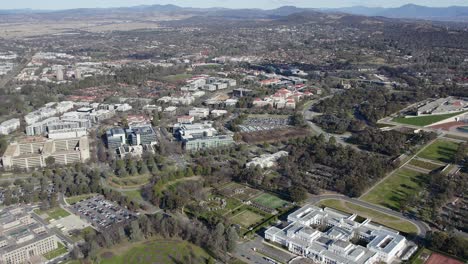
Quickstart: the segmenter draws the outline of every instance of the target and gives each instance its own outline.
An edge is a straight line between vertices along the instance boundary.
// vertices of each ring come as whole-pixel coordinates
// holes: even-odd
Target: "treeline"
[[[120,243],[129,241],[136,242],[148,239],[161,237],[165,239],[181,239],[190,242],[207,250],[220,260],[226,262],[229,258],[227,254],[235,249],[238,238],[237,232],[234,226],[225,227],[221,222],[214,226],[208,226],[197,220],[190,220],[182,217],[178,218],[160,214],[154,215],[142,215],[137,219],[125,226],[120,226],[98,233],[93,232],[85,234],[84,238],[85,242],[78,247],[75,247],[72,253],[73,257],[77,259],[84,258],[98,263],[100,259],[99,252],[100,248],[109,248]],[[205,260],[197,259],[190,263],[215,263],[214,259]]]
[[[412,146],[424,144],[436,138],[437,134],[422,131],[418,133],[403,133],[395,130],[383,131],[379,129],[368,127],[362,131],[354,134],[348,139],[350,143],[356,144],[361,148],[370,151],[392,156],[403,154],[404,152],[409,150]]]
[[[378,155],[364,152],[357,151],[351,148],[325,141],[324,136],[318,136],[294,141],[288,145],[287,149],[290,155],[280,160],[280,172],[285,179],[292,186],[301,186],[314,194],[318,192],[317,188],[322,188],[339,192],[352,197],[360,196],[369,186],[371,186],[394,167],[389,160]]]
[[[428,243],[429,248],[445,252],[463,259],[468,259],[468,241],[465,239],[457,236],[453,234],[449,234],[442,232],[435,231],[427,233],[426,239]]]

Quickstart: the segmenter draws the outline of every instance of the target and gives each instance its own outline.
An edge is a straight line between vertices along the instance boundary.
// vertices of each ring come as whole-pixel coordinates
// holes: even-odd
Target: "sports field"
[[[424,149],[418,156],[418,157],[426,159],[438,161],[446,163],[450,163],[452,161],[455,154],[458,148],[458,144],[454,142],[446,140],[437,140],[432,144]]]
[[[253,200],[253,201],[262,205],[269,208],[275,209],[280,208],[288,204],[287,202],[277,197],[267,193],[264,193],[254,199]]]
[[[130,245],[129,243],[105,250],[100,256],[101,258],[101,264],[144,264],[148,263],[159,264],[194,263],[206,263],[210,257],[207,252],[201,248],[189,243],[185,241],[173,240],[154,240]]]
[[[369,208],[365,207],[352,203],[346,201],[333,199],[329,199],[327,200],[323,200],[317,204],[320,205],[332,208],[351,214],[357,214],[362,217],[371,218],[373,222],[383,225],[396,230],[408,233],[417,233],[417,227],[410,222],[390,215],[373,210]]]
[[[247,229],[248,228],[260,222],[264,217],[252,211],[247,209],[236,215],[232,217],[231,216],[231,221],[234,223],[239,225]]]
[[[412,125],[417,126],[427,126],[438,122],[458,115],[464,112],[458,112],[456,113],[447,114],[441,115],[419,116],[420,117],[407,117],[409,118],[400,117],[394,118],[392,121],[404,124]]]
[[[400,202],[408,197],[412,193],[417,193],[422,188],[424,181],[426,177],[424,174],[408,169],[403,168],[398,170],[378,185],[370,192],[363,197],[362,196],[362,200],[372,203],[381,205],[397,211],[400,209]]]

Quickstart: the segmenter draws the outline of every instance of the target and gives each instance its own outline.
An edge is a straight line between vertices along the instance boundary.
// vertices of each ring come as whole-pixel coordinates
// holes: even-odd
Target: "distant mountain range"
[[[285,6],[275,9],[270,10],[256,9],[239,9],[217,8],[198,8],[182,7],[174,5],[144,5],[131,7],[111,8],[90,8],[63,10],[58,11],[25,9],[9,10],[0,10],[0,15],[29,14],[47,14],[58,15],[60,14],[80,16],[106,14],[111,13],[115,14],[122,13],[146,13],[155,12],[177,14],[191,14],[201,16],[216,16],[234,18],[275,18],[289,16],[298,13],[308,12],[345,13],[356,15],[371,16],[378,16],[392,18],[419,19],[427,20],[468,22],[468,6],[434,7],[429,7],[409,4],[396,8],[375,8],[362,6],[358,6],[343,8],[317,9],[311,8],[300,8],[293,6]]]

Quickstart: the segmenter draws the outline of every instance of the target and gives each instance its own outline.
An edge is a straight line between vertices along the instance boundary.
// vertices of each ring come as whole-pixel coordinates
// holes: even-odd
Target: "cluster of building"
[[[285,88],[282,88],[274,94],[266,97],[262,99],[256,98],[253,102],[253,107],[261,107],[270,106],[279,109],[287,108],[288,109],[296,109],[296,103],[305,98],[305,97],[309,97],[313,95],[311,92],[307,92],[291,91]]]
[[[53,158],[54,163],[63,165],[72,164],[89,160],[90,156],[89,142],[87,137],[81,137],[79,138],[73,138],[56,140],[41,138],[32,138],[26,139],[20,142],[14,142],[9,145],[3,155],[2,158],[3,167],[6,169],[18,168],[23,169],[29,169],[47,166],[47,162],[48,158]]]
[[[247,167],[254,167],[258,166],[262,168],[269,168],[275,166],[277,161],[278,160],[283,157],[287,157],[289,155],[288,152],[284,151],[279,151],[279,152],[272,154],[264,154],[259,157],[256,157],[246,164]]]
[[[315,263],[334,264],[350,264],[391,263],[395,260],[407,260],[417,250],[417,246],[411,243],[396,231],[371,223],[371,219],[366,219],[362,221],[356,221],[357,215],[347,215],[337,211],[328,208],[322,209],[318,207],[310,205],[306,205],[288,216],[287,220],[288,222],[287,226],[281,229],[277,227],[271,227],[265,231],[265,239],[281,244],[289,249],[288,250],[296,254],[312,259]],[[363,242],[359,245],[352,243],[356,238]]]
[[[237,85],[237,81],[233,79],[226,78],[210,77],[206,75],[200,75],[202,76],[197,76],[187,80],[187,84],[181,88],[181,91],[186,91],[195,92],[201,90],[209,91],[212,92],[229,88],[233,88]]]
[[[226,146],[230,145],[234,143],[233,136],[231,135],[219,135],[219,132],[213,127],[213,123],[208,121],[203,123],[197,123],[193,124],[181,123],[176,124],[173,129],[174,135],[177,139],[181,141],[183,146],[185,150],[190,151],[196,151],[204,149]]]
[[[468,100],[464,99],[459,99],[452,97],[448,97],[446,98],[442,98],[429,102],[418,108],[417,115],[443,114],[447,114],[459,112],[466,110],[468,110]]]
[[[140,157],[145,152],[154,152],[153,146],[157,144],[157,138],[156,133],[151,125],[144,124],[140,125],[134,126],[130,126],[127,130],[120,127],[116,127],[107,131],[106,134],[106,139],[107,147],[111,150],[116,150],[117,155],[121,158],[130,157]]]
[[[32,217],[32,212],[22,207],[11,207],[0,210],[0,263],[10,264],[33,263],[42,263],[43,255],[58,248],[59,238],[46,227]]]

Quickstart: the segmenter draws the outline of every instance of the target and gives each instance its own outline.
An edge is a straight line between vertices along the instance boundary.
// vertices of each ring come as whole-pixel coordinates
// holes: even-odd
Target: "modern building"
[[[20,126],[20,120],[18,119],[11,119],[6,121],[5,121],[0,124],[0,135],[7,135],[18,129]]]
[[[183,124],[192,124],[194,120],[194,117],[192,116],[180,116],[177,118],[177,122]]]
[[[216,117],[218,117],[226,115],[229,112],[226,110],[214,109],[216,110],[212,110],[211,112],[211,116]]]
[[[174,136],[180,140],[184,148],[189,151],[197,151],[202,149],[213,148],[217,147],[226,146],[234,143],[232,135],[218,135],[218,131],[213,127],[211,122],[203,122],[205,123],[187,124],[176,124],[174,127]]]
[[[392,263],[393,261],[406,260],[416,251],[417,247],[416,245],[408,241],[401,235],[397,231],[373,224],[369,218],[362,221],[356,221],[357,215],[348,215],[332,209],[328,208],[323,209],[312,205],[306,205],[288,216],[286,226],[281,228],[275,227],[268,228],[265,233],[265,239],[278,243],[288,248],[288,250],[296,254],[309,258],[316,263],[333,264],[369,264],[382,262],[387,263]],[[360,241],[359,245],[352,243],[357,240]]]
[[[25,208],[19,207],[11,207],[0,210],[0,263],[9,264],[34,263],[39,263],[41,260],[43,255],[58,248],[58,242],[61,240],[45,226],[35,220],[31,215],[32,212],[28,212]]]
[[[145,126],[132,126],[128,129],[126,131],[128,144],[132,146],[143,145],[153,145],[157,144],[157,138],[156,134],[154,130],[151,125],[147,125]]]
[[[125,130],[119,127],[117,127],[107,131],[106,134],[107,147],[110,149],[116,149],[120,147],[121,146],[126,144],[126,135]]]
[[[80,162],[86,162],[90,157],[89,141],[87,137],[83,137],[79,138],[73,138],[57,140],[40,138],[33,138],[33,139],[21,142],[15,142],[10,144],[2,157],[3,166],[7,169],[11,169],[15,167],[26,169],[41,167],[45,167],[47,158],[52,157],[54,158],[56,164],[60,164],[65,165]]]

